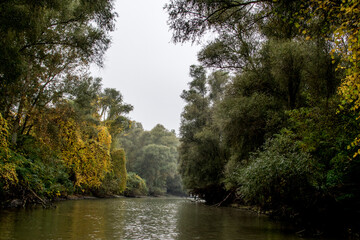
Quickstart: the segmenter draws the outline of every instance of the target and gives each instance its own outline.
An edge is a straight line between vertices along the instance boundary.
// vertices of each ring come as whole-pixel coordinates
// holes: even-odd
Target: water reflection
[[[190,202],[184,199],[154,198],[130,199],[123,198],[115,199],[68,201],[59,203],[57,209],[45,210],[41,209],[25,210],[1,210],[0,215],[0,239],[54,239],[58,240],[65,239],[164,239],[177,239],[181,240],[190,239],[240,239],[253,240],[257,239],[280,240],[299,239],[295,236],[283,233],[281,225],[276,224],[261,216],[237,209],[223,208],[216,208]]]
[[[242,239],[251,240],[258,239],[281,240],[300,239],[292,234],[286,234],[284,230],[280,224],[276,224],[268,220],[268,218],[264,216],[260,216],[254,213],[242,210],[229,208],[218,208],[206,206],[200,204],[190,205],[190,203],[183,203],[179,208],[178,226],[179,232],[179,239]]]

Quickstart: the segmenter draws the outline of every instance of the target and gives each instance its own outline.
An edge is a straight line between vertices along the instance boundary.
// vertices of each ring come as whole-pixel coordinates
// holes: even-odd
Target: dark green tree
[[[213,109],[222,98],[225,87],[228,80],[228,75],[223,72],[215,72],[209,77],[206,76],[205,68],[198,66],[191,66],[190,71],[190,76],[194,79],[189,84],[189,90],[184,90],[181,96],[186,102],[182,115],[180,131],[181,139],[180,137],[181,144],[179,148],[180,160],[180,171],[186,188],[192,193],[200,196],[204,198],[209,202],[220,202],[225,192],[222,185],[223,169],[226,159],[226,154],[221,145],[221,135],[213,121]]]

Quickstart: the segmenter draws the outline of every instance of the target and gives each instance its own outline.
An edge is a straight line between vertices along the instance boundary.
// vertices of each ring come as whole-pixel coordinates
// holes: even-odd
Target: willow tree
[[[46,1],[7,1],[0,4],[1,15],[0,20],[0,40],[1,44],[0,53],[1,107],[0,111],[11,126],[12,144],[16,144],[18,134],[25,129],[29,118],[33,117],[36,108],[41,108],[57,101],[61,94],[64,76],[70,74],[74,75],[76,70],[92,62],[102,65],[102,56],[110,44],[109,31],[113,31],[115,14],[113,10],[113,4],[112,0],[80,1],[69,0],[63,1]]]
[[[222,98],[226,83],[229,79],[227,74],[223,72],[216,72],[208,77],[205,70],[202,66],[190,66],[190,75],[193,79],[189,84],[189,90],[183,90],[181,97],[185,100],[186,104],[181,115],[179,158],[179,169],[183,179],[184,185],[190,192],[203,198],[210,203],[216,203],[221,201],[225,194],[222,182],[224,176],[223,170],[226,160],[226,154],[221,143],[223,137],[219,129],[214,121],[214,116],[213,112],[215,107]]]
[[[331,48],[323,36],[310,41],[299,30],[300,22],[295,20],[295,16],[302,7],[300,1],[268,1],[264,0],[254,1],[241,0],[229,1],[174,0],[165,6],[169,14],[168,24],[173,33],[173,42],[200,41],[210,33],[213,37],[197,56],[204,67],[231,71],[233,77],[231,82],[227,85],[225,93],[212,111],[206,110],[206,121],[213,121],[218,129],[205,127],[208,131],[200,133],[199,129],[204,127],[208,123],[190,129],[203,118],[196,118],[196,98],[191,96],[197,91],[191,89],[183,93],[184,100],[188,103],[184,109],[182,127],[184,131],[182,148],[190,141],[196,145],[218,131],[221,135],[220,139],[230,153],[225,169],[219,168],[219,175],[225,172],[225,180],[231,182],[233,171],[247,163],[251,154],[264,144],[266,140],[286,125],[287,111],[304,107],[323,107],[335,91],[338,81],[329,53]],[[190,148],[180,151],[180,159],[189,161],[183,166],[190,166],[182,173],[193,180],[199,178],[195,182],[207,182],[207,174],[201,175],[204,168],[195,168],[202,158],[198,156],[204,149]],[[222,182],[222,176],[217,179],[218,184]],[[318,27],[322,24],[318,22],[312,25]]]

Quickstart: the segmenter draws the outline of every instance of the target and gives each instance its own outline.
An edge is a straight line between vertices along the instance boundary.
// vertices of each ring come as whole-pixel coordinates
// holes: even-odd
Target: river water
[[[71,239],[75,240],[90,239],[132,239],[136,240],[145,239],[177,239],[181,240],[194,239],[204,239],[229,240],[233,239],[246,240],[284,240],[301,239],[289,231],[282,225],[271,221],[265,216],[260,216],[250,211],[230,208],[219,208],[207,206],[200,203],[195,203],[185,199],[177,198],[118,198],[116,199],[76,200],[56,203],[57,207],[53,209],[19,209],[0,210],[0,239],[53,240]]]

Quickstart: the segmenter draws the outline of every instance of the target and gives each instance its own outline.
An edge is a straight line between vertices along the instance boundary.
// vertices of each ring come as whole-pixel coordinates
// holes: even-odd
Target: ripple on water
[[[285,234],[281,225],[271,222],[267,218],[236,209],[216,208],[190,202],[183,199],[155,198],[145,198],[137,199],[121,198],[119,199],[104,199],[62,202],[57,204],[58,208],[47,210],[40,209],[28,210],[24,209],[0,212],[0,240],[36,240],[40,239],[53,240],[80,240],[84,239],[109,240],[122,240],[126,239],[143,240],[147,239],[176,240],[201,239],[228,240],[238,239],[251,240],[265,239],[278,240],[299,240],[294,234]]]

